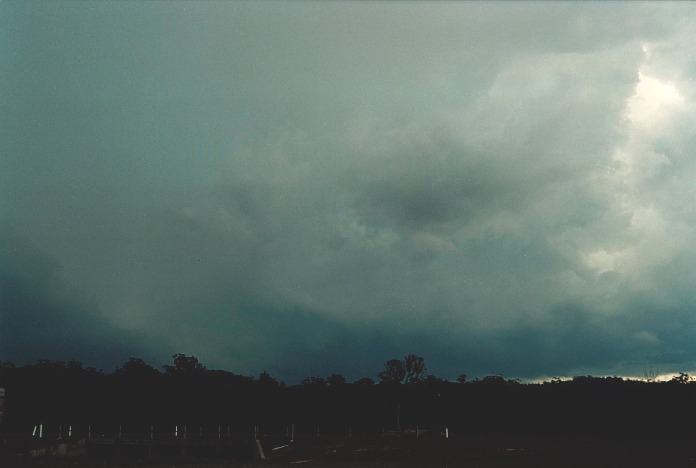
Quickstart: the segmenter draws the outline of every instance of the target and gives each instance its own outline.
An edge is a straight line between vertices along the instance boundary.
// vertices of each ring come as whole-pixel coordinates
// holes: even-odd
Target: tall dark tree
[[[400,360],[396,359],[391,359],[386,362],[384,370],[377,375],[382,383],[390,384],[400,383],[403,381],[406,375],[406,371],[404,367],[404,363]]]
[[[186,356],[185,354],[177,353],[172,356],[173,360],[173,365],[167,365],[163,366],[167,375],[178,376],[187,376],[201,374],[206,370],[206,367],[200,363],[198,359],[194,356]]]
[[[377,375],[382,383],[404,383],[409,384],[416,383],[422,380],[426,369],[423,358],[414,354],[408,354],[402,360],[392,359],[385,363],[385,369]]]
[[[403,364],[405,372],[404,382],[407,384],[416,383],[422,380],[424,374],[426,369],[425,364],[423,358],[414,354],[409,354],[404,357]]]

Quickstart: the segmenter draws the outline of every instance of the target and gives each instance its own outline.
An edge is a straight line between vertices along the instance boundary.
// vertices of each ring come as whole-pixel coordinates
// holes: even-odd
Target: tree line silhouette
[[[287,385],[264,372],[255,377],[208,369],[194,356],[175,354],[170,364],[161,371],[138,358],[131,358],[110,374],[74,361],[64,362],[42,360],[30,365],[16,366],[8,362],[0,362],[0,386],[6,389],[5,412],[0,432],[29,434],[36,424],[90,426],[96,432],[119,426],[131,428],[185,424],[207,430],[222,427],[237,434],[245,434],[253,427],[261,427],[266,431],[280,431],[292,423],[299,433],[372,433],[418,427],[439,430],[445,427],[456,435],[517,434],[540,435],[576,434],[659,435],[692,434],[696,432],[692,423],[696,414],[696,387],[688,374],[681,373],[669,381],[660,382],[610,377],[579,376],[568,380],[554,379],[541,383],[526,383],[496,375],[470,380],[463,374],[455,381],[448,381],[427,373],[423,358],[412,354],[386,362],[376,381],[368,377],[349,382],[339,373],[324,377],[310,376],[297,385]]]

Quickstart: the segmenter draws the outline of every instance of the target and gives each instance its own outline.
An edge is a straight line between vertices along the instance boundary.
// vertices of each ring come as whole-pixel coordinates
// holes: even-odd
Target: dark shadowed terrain
[[[298,466],[347,468],[446,467],[496,468],[513,467],[543,468],[562,467],[580,468],[641,467],[696,467],[696,447],[691,439],[675,439],[671,440],[549,437],[469,438],[455,437],[448,441],[440,440],[382,440],[361,441],[355,440],[337,444],[318,444],[311,447],[299,447],[267,461],[237,461],[189,459],[147,461],[139,460],[107,460],[96,458],[73,460],[39,459],[28,461],[15,461],[5,466],[18,466],[67,468],[108,467],[114,468],[127,467],[160,468],[175,466],[179,468],[192,468],[196,467],[217,468],[265,467],[269,468]]]
[[[540,383],[523,383],[498,376],[452,382],[423,374],[423,361],[416,356],[387,361],[377,383],[367,377],[350,384],[341,376],[309,377],[299,385],[287,386],[264,372],[256,378],[207,369],[195,357],[178,354],[162,373],[139,359],[131,359],[111,374],[72,363],[46,361],[19,367],[4,362],[0,369],[0,386],[6,389],[5,409],[0,432],[0,460],[4,466],[195,466],[296,465],[350,467],[375,466],[549,467],[696,466],[696,386],[688,375],[681,374],[666,383],[586,376]]]

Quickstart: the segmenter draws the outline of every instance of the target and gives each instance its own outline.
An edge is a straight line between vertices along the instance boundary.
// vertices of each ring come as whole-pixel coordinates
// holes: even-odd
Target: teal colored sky
[[[523,378],[590,373],[640,375],[648,369],[663,372],[696,369],[696,136],[696,5],[685,3],[185,2],[59,1],[0,1],[0,358],[25,363],[39,358],[74,359],[108,369],[134,355],[163,365],[175,351],[197,355],[207,366],[251,374],[264,370],[292,382],[307,376],[340,372],[352,378],[376,374],[385,360],[412,352],[424,356],[431,372],[444,377],[498,373]]]

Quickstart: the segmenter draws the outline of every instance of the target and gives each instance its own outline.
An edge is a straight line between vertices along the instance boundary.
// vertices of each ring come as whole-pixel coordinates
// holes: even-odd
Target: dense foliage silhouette
[[[463,373],[454,383],[424,374],[425,364],[419,356],[409,355],[404,360],[388,360],[377,384],[367,376],[349,384],[343,376],[309,377],[299,385],[286,385],[264,371],[256,378],[226,371],[208,369],[193,356],[176,354],[162,372],[138,358],[131,358],[110,374],[73,362],[39,361],[32,365],[15,366],[8,362],[0,362],[0,386],[6,389],[5,417],[0,432],[29,434],[35,425],[72,425],[78,432],[89,425],[95,433],[107,433],[117,426],[131,432],[144,431],[153,424],[160,428],[183,424],[213,432],[223,426],[229,433],[246,434],[259,429],[268,433],[286,431],[291,423],[298,433],[371,433],[398,428],[429,428],[440,431],[443,427],[456,434],[564,434],[663,435],[696,433],[692,421],[696,414],[696,385],[687,374],[680,374],[669,382],[651,382],[613,377],[578,376],[570,380],[557,379],[542,383],[522,383],[499,376],[469,380]]]

